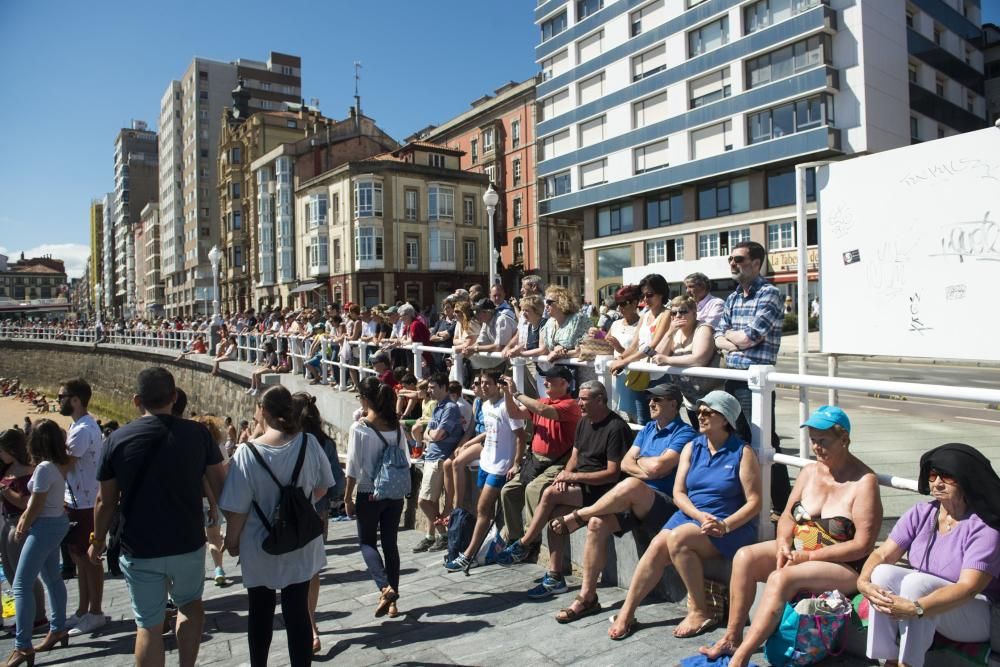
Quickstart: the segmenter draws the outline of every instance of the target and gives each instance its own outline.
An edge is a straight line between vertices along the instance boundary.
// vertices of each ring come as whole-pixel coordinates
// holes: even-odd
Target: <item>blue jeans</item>
[[[35,613],[33,585],[37,577],[41,577],[47,591],[51,613],[50,632],[60,632],[65,629],[66,617],[67,591],[60,570],[60,544],[70,528],[67,515],[58,517],[41,517],[36,519],[30,528],[23,547],[12,586],[15,598],[16,624],[15,646],[20,649],[30,649]]]
[[[629,420],[638,423],[638,402],[645,399],[643,397],[643,392],[636,392],[625,386],[626,373],[624,372],[614,377],[615,387],[615,393],[617,401],[616,409],[625,412],[629,415]]]

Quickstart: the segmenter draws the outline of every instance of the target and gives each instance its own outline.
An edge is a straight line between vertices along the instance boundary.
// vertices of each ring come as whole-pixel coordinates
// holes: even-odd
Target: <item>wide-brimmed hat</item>
[[[697,405],[703,405],[723,415],[734,430],[737,430],[737,421],[742,409],[738,400],[730,394],[721,390],[715,390],[707,394],[701,399],[697,401]]]

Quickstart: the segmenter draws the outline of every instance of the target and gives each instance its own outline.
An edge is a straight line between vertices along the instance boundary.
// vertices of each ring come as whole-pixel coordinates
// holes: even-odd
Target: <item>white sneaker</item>
[[[64,627],[68,629],[73,629],[81,620],[83,618],[74,613],[72,616],[67,617]],[[88,614],[84,614],[85,617]]]
[[[91,634],[106,624],[108,619],[102,614],[92,614],[88,613],[83,616],[75,626],[69,632],[69,636],[74,636]]]

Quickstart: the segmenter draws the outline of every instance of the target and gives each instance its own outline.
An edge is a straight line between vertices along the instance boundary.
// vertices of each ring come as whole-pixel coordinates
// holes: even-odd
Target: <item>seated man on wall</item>
[[[696,432],[680,418],[679,412],[683,399],[678,387],[671,384],[660,384],[648,390],[651,419],[638,434],[633,445],[621,462],[621,471],[631,476],[620,482],[592,505],[553,521],[553,530],[570,533],[586,525],[588,529],[583,556],[583,575],[580,593],[569,607],[559,611],[555,618],[559,623],[568,623],[597,612],[601,609],[596,590],[598,578],[604,568],[607,557],[607,543],[612,533],[619,536],[636,529],[643,529],[649,537],[655,536],[675,511],[672,496],[676,467],[684,446],[696,436]]]
[[[505,566],[524,561],[531,544],[541,539],[544,527],[548,525],[549,568],[540,584],[528,591],[529,597],[537,599],[566,591],[566,585],[562,572],[564,560],[569,544],[567,528],[561,516],[575,509],[592,505],[614,486],[620,475],[620,462],[631,445],[633,436],[629,425],[616,413],[609,409],[606,389],[600,381],[592,380],[580,385],[578,402],[583,417],[577,425],[574,448],[565,467],[544,492],[527,531],[521,539],[513,542],[497,558],[497,562]]]

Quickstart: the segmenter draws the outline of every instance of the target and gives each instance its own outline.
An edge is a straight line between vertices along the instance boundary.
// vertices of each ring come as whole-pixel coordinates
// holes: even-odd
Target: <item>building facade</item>
[[[100,288],[97,297],[97,307],[105,314],[110,316],[113,312],[113,308],[115,289],[115,271],[116,251],[113,221],[114,217],[113,210],[115,199],[115,193],[106,193],[102,202],[102,250],[103,256],[100,277]]]
[[[114,288],[112,308],[116,314],[132,317],[143,312],[137,306],[137,299],[140,293],[136,286],[137,270],[135,262],[137,249],[134,243],[139,220],[139,213],[148,202],[158,200],[159,192],[158,164],[157,160],[158,144],[156,132],[148,130],[146,122],[133,120],[132,127],[120,130],[115,142],[115,185],[112,224],[115,247]]]
[[[1000,118],[1000,27],[995,24],[989,23],[983,26],[983,40],[982,44],[984,63],[985,91],[988,119],[990,123],[996,123]]]
[[[140,212],[140,223],[137,227],[135,237],[138,311],[141,317],[161,317],[164,311],[164,287],[161,272],[161,252],[159,206],[157,202],[150,202]]]
[[[168,315],[209,313],[212,301],[212,269],[208,257],[209,250],[220,243],[222,225],[219,204],[217,168],[224,108],[231,103],[232,92],[239,80],[249,92],[248,107],[254,110],[276,110],[285,102],[299,102],[301,95],[301,62],[299,57],[272,52],[266,62],[243,60],[227,63],[198,58],[192,61],[181,79],[170,83],[161,99],[160,116],[160,144],[162,160],[160,169],[161,237],[164,252],[162,267],[165,283],[165,308]]]
[[[481,200],[489,184],[487,176],[460,169],[461,151],[416,141],[390,153],[347,163],[312,178],[300,178],[295,189],[294,211],[295,227],[294,269],[303,281],[292,294],[299,294],[299,303],[322,306],[326,297],[338,302],[352,301],[367,306],[404,300],[424,306],[439,303],[454,290],[477,282],[485,285],[488,278],[487,216]],[[280,180],[284,172],[279,160],[276,176]]]
[[[462,151],[460,165],[462,169],[486,175],[501,197],[494,218],[496,239],[492,242],[500,253],[500,271],[508,290],[519,290],[521,277],[528,274],[540,275],[546,284],[559,284],[578,294],[583,290],[583,274],[582,231],[572,222],[553,217],[541,219],[537,216],[537,185],[536,170],[537,148],[535,140],[536,110],[535,90],[540,76],[520,83],[511,82],[472,103],[472,109],[436,127],[428,128],[411,137]]]
[[[12,264],[7,256],[0,254],[0,300],[5,301],[11,300],[19,302],[42,300],[60,299],[64,302],[68,301],[68,283],[63,261],[48,256],[32,258],[26,258],[22,252],[20,258]]]
[[[809,239],[796,239],[794,164],[809,161],[839,159],[984,127],[986,117],[979,38],[979,3],[975,0],[756,0],[706,0],[623,2],[547,0],[534,10],[542,40],[535,52],[543,77],[537,88],[540,199],[539,215],[573,217],[583,225],[587,299],[607,298],[621,284],[624,269],[644,266],[676,283],[698,270],[717,280],[717,290],[730,288],[727,258],[732,244],[755,239],[768,249],[773,278],[792,294],[798,243],[806,242],[815,258],[815,219],[809,222]],[[816,218],[815,182],[809,175],[807,215]]]
[[[89,292],[87,299],[88,306],[96,302],[97,297],[96,292],[102,276],[103,248],[103,205],[101,201],[95,199],[90,202],[89,215],[89,230],[90,252],[87,265],[88,272],[85,287]]]

